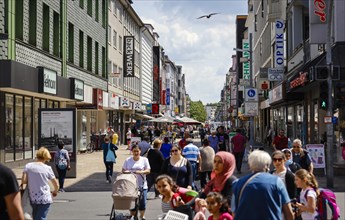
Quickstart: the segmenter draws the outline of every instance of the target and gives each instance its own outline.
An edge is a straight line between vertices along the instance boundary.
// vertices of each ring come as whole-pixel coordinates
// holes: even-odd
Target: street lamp
[[[250,82],[249,87],[252,88],[253,88],[253,60],[252,41],[252,33],[249,33],[249,50],[247,49],[234,48],[232,49],[238,52],[248,52],[249,54],[249,59],[245,57],[241,57],[240,60],[241,64],[243,62],[248,62],[249,60],[250,68]],[[253,147],[254,143],[254,117],[252,116],[250,116],[250,138],[249,142],[251,147]]]

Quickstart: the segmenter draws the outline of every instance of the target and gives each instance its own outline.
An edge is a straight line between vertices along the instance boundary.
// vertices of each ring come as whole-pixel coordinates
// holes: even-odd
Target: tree
[[[190,101],[190,117],[200,122],[205,122],[207,118],[207,114],[204,107],[203,103],[200,100],[195,102],[194,101]]]

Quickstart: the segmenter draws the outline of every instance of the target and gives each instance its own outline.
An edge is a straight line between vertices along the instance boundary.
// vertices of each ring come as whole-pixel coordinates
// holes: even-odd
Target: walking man
[[[285,132],[282,128],[279,132],[279,136],[278,134],[274,139],[272,144],[275,152],[277,150],[282,150],[286,148],[288,148],[288,139],[285,135],[284,136]]]
[[[241,129],[237,129],[236,131],[236,135],[235,136],[231,138],[231,143],[233,144],[233,148],[232,151],[235,157],[236,161],[236,165],[237,173],[240,174],[241,174],[241,169],[243,158],[245,151],[246,138],[241,134]]]
[[[186,140],[187,144],[183,149],[182,154],[191,164],[192,165],[193,177],[193,181],[192,186],[195,191],[196,189],[196,187],[194,181],[195,181],[197,172],[200,170],[202,161],[201,158],[199,148],[195,145],[193,143],[193,139],[191,138],[187,138]],[[198,167],[198,163],[199,161],[199,165]]]

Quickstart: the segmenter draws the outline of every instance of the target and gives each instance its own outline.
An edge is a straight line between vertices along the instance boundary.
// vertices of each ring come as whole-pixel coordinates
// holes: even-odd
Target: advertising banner
[[[274,60],[275,64],[274,64],[276,68],[284,68],[284,25],[284,20],[280,19],[278,19],[276,20],[275,31],[275,49]]]
[[[249,61],[241,63],[243,64],[243,79],[245,80],[249,80],[250,78],[250,65]],[[250,56],[249,51],[249,40],[247,39],[243,39],[242,45],[243,49],[243,56],[244,58],[248,58],[248,61]]]
[[[167,88],[166,91],[166,105],[170,105],[170,88]]]
[[[58,149],[57,145],[59,141],[63,141],[64,145],[64,149],[68,150],[71,163],[71,170],[67,172],[67,177],[76,177],[76,113],[75,109],[39,109],[39,113],[38,146],[40,147],[42,146],[47,148],[50,152],[53,158]],[[50,164],[55,172],[55,165],[52,161]]]
[[[314,166],[314,168],[324,168],[326,167],[325,156],[324,145],[322,144],[309,144],[307,145],[306,146],[307,151],[308,149],[309,155],[310,157]]]
[[[160,64],[160,47],[158,46],[154,46],[153,49],[153,82],[152,80],[153,86],[153,102],[160,102]]]
[[[124,68],[123,73],[123,77],[134,77],[134,53],[135,55],[134,46],[134,36],[124,36],[124,40],[123,63],[124,61],[123,68]]]
[[[327,15],[329,4],[330,6],[330,0],[309,0],[309,43],[312,44],[325,44],[327,41],[327,33],[328,13]]]

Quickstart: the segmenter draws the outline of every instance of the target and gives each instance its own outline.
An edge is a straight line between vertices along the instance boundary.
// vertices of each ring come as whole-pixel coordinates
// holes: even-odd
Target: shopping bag
[[[34,219],[32,217],[32,208],[30,200],[29,191],[29,189],[30,188],[26,187],[22,195],[22,206],[24,214],[24,219],[26,220],[30,220]]]
[[[106,157],[106,162],[111,162],[115,163],[116,161],[115,155],[114,153],[110,148],[110,143],[108,146],[108,151]]]

